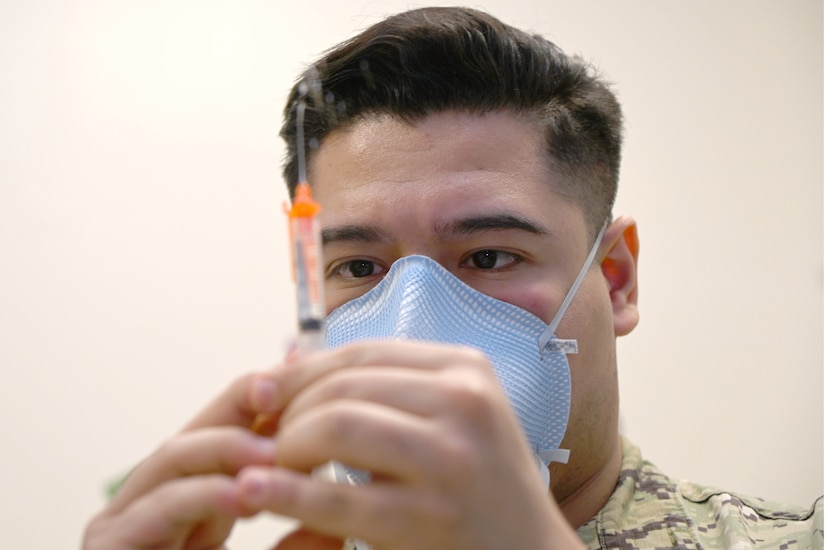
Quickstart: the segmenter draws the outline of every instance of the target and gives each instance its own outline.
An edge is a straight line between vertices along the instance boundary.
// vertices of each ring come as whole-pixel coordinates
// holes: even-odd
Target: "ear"
[[[637,305],[638,298],[637,269],[639,245],[636,222],[632,218],[623,216],[615,220],[605,232],[602,242],[600,252],[602,272],[609,286],[609,290],[613,311],[614,331],[617,336],[623,336],[631,332],[638,325],[639,317]]]

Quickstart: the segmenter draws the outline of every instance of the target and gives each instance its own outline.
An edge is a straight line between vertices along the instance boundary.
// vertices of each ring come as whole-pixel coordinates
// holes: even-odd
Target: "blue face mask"
[[[577,352],[576,340],[557,340],[554,332],[592,262],[604,231],[603,227],[579,275],[550,325],[528,311],[488,296],[468,286],[430,258],[422,256],[408,256],[396,261],[381,282],[364,295],[341,306],[332,312],[326,320],[326,337],[328,346],[334,348],[357,340],[396,338],[472,346],[484,352],[491,360],[497,376],[517,415],[535,455],[545,482],[549,485],[549,474],[546,465],[553,461],[566,463],[570,452],[559,448],[567,426],[570,407],[571,387],[569,365],[566,354]],[[357,480],[364,481],[363,473],[352,472]]]

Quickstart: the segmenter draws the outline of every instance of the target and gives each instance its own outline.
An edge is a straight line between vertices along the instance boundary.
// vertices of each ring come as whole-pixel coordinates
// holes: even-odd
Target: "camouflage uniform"
[[[578,529],[578,534],[590,549],[652,549],[656,548],[745,550],[756,548],[790,550],[823,549],[823,498],[819,498],[810,509],[773,503],[684,482],[674,482],[650,463],[642,460],[639,449],[625,440],[621,473],[615,491],[601,511]]]

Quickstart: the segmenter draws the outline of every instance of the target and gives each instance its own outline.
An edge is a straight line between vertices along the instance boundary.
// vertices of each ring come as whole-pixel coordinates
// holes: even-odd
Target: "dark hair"
[[[290,93],[281,134],[288,146],[283,173],[292,196],[298,179],[296,117],[296,104],[303,99],[306,105],[304,127],[308,159],[326,135],[370,115],[387,114],[412,123],[433,113],[450,110],[482,115],[491,112],[510,112],[533,119],[545,131],[550,170],[560,178],[554,190],[582,207],[592,236],[611,214],[617,187],[620,160],[622,121],[620,106],[612,92],[580,58],[566,55],[552,42],[509,26],[485,13],[467,8],[424,8],[393,15],[329,51],[305,73]]]

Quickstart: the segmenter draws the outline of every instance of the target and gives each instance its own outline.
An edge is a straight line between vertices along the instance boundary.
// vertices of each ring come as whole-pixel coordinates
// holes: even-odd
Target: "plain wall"
[[[294,330],[294,308],[282,204],[280,114],[292,78],[322,51],[386,15],[422,2],[348,0],[283,3],[274,1],[2,0],[0,6],[0,397],[4,449],[0,479],[6,548],[76,547],[86,520],[103,505],[102,486],[154,449],[235,376],[275,364]],[[823,96],[822,3],[817,0],[563,1],[492,0],[472,2],[512,24],[540,33],[596,64],[615,87],[626,112],[626,142],[617,212],[638,219],[641,240],[639,328],[618,343],[623,430],[670,475],[806,506],[823,491]],[[250,527],[238,531],[235,548],[262,548],[267,537]]]

